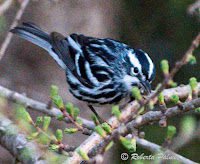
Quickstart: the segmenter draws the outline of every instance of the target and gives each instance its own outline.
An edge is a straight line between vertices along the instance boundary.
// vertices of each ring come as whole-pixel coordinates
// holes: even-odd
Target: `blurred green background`
[[[154,88],[163,78],[160,68],[160,62],[163,58],[169,60],[171,69],[177,60],[181,59],[193,40],[200,30],[200,21],[198,17],[193,17],[187,13],[188,7],[196,1],[192,0],[166,0],[162,1],[152,0],[99,0],[95,1],[89,0],[60,0],[56,3],[55,1],[46,0],[36,1],[30,1],[30,2],[24,13],[21,21],[28,21],[33,22],[48,32],[57,31],[66,36],[71,33],[80,33],[91,36],[98,37],[106,37],[115,39],[145,51],[151,56],[156,66],[157,70],[156,78],[152,84]],[[64,72],[44,50],[26,41],[14,36],[0,64],[0,85],[16,91],[20,93],[26,93],[28,97],[47,103],[49,99],[49,89],[52,84],[59,86],[59,92],[66,102],[70,101],[81,108],[81,116],[90,119],[91,112],[87,108],[85,104],[75,99],[68,91]],[[197,64],[192,66],[188,65],[184,66],[177,74],[174,79],[178,84],[188,84],[190,77],[194,76],[200,81],[200,64],[199,59],[200,47],[194,52],[197,59]],[[15,0],[9,10],[0,17],[0,42],[2,43],[19,7],[19,3]],[[145,139],[161,145],[164,141],[166,133],[166,128],[160,128],[157,123],[139,128],[145,131],[146,135]],[[195,139],[190,142],[179,150],[178,153],[197,162],[200,162],[199,154],[200,146],[200,139]],[[120,159],[120,153],[127,151],[122,146],[120,149],[114,148],[106,154],[105,163],[123,163]],[[78,145],[87,138],[81,134],[78,136],[67,136],[66,143],[72,145]],[[9,163],[13,159],[6,150],[2,149],[0,156],[0,163]],[[184,115],[168,119],[168,124],[176,126],[179,132],[180,121]],[[52,126],[54,129],[67,127],[68,125],[55,121]],[[99,109],[100,114],[107,118],[110,116],[110,110]],[[152,154],[143,149],[138,148],[138,153]],[[199,114],[190,113],[190,115],[199,121]],[[30,111],[34,118],[40,114]],[[125,164],[134,161],[126,161]]]

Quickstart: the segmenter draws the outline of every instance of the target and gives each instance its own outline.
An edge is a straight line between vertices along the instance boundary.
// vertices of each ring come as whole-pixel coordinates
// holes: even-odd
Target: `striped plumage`
[[[107,104],[116,104],[128,101],[132,98],[131,90],[133,86],[142,86],[150,92],[150,84],[155,75],[155,70],[153,62],[146,53],[141,50],[132,48],[130,46],[108,38],[102,39],[95,38],[82,35],[72,34],[66,38],[59,33],[53,32],[50,34],[45,33],[32,23],[23,23],[22,27],[16,27],[10,31],[25,39],[47,50],[50,54],[62,68],[66,70],[67,80],[69,84],[71,93],[77,98],[92,104],[102,105]]]

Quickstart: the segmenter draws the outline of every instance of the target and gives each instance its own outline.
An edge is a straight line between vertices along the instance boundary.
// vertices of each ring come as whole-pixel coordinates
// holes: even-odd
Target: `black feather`
[[[107,38],[97,38],[85,36],[84,35],[72,34],[70,36],[66,37],[56,32],[49,34],[41,30],[39,27],[32,23],[27,22],[22,24],[22,27],[16,27],[10,31],[50,52],[49,53],[63,69],[66,69],[67,80],[70,87],[70,91],[75,97],[88,103],[105,104],[116,104],[120,103],[122,99],[127,98],[132,99],[131,92],[131,88],[136,85],[141,81],[138,77],[131,74],[130,70],[134,67],[136,57],[139,60],[135,63],[141,67],[140,69],[141,74],[140,76],[146,77],[146,81],[142,81],[145,85],[145,82],[151,82],[155,75],[155,69],[153,64],[147,54],[140,50],[135,49],[118,41]],[[125,99],[126,103],[129,99]],[[131,76],[135,76],[132,79]],[[138,80],[134,79],[138,78]]]
[[[84,85],[90,88],[92,88],[94,85],[88,80],[83,77],[82,77],[79,75],[78,75],[75,64],[71,57],[69,53],[69,44],[65,39],[65,37],[60,34],[56,32],[52,32],[51,34],[51,38],[52,44],[53,49],[57,55],[61,58],[66,65],[67,67],[78,80]]]

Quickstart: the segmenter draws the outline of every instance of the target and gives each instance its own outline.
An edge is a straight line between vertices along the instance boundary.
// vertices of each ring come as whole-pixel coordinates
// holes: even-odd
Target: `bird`
[[[140,49],[133,48],[126,44],[110,38],[97,38],[73,33],[66,37],[57,32],[46,33],[33,23],[29,22],[23,22],[21,26],[15,27],[9,31],[10,32],[46,50],[59,66],[65,70],[66,74],[66,80],[69,85],[69,90],[73,96],[80,100],[87,102],[88,106],[100,120],[101,122],[105,122],[97,113],[93,106],[114,105],[125,104],[133,100],[132,88],[136,86],[145,90],[148,94],[151,93],[151,83],[155,77],[155,66],[152,60],[146,52],[144,52]]]

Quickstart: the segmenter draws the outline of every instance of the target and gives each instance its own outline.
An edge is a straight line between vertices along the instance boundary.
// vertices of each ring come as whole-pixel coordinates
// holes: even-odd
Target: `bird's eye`
[[[133,71],[135,71],[133,72],[137,74],[138,72],[139,74],[139,69],[136,67],[135,66]]]
[[[133,67],[135,68],[132,68],[132,73],[133,75],[137,75],[139,73],[139,69],[137,67]]]

